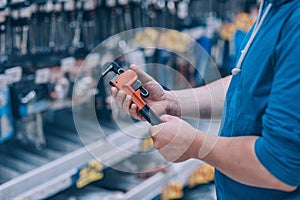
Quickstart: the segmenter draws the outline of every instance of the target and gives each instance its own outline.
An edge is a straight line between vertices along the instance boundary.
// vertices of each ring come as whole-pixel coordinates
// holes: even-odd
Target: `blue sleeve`
[[[255,152],[258,159],[267,170],[277,178],[288,185],[295,186],[300,186],[300,19],[300,11],[298,8],[290,20],[286,22],[276,48],[276,53],[274,61],[274,79],[265,114],[263,116],[263,129],[262,136],[255,142]]]

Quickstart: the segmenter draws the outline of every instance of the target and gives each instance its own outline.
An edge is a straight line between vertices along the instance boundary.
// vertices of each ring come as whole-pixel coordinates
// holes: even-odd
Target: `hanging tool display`
[[[36,3],[37,4],[32,4],[34,8],[32,14],[29,29],[29,50],[31,55],[48,53],[50,52],[49,43],[50,21],[50,14],[52,7],[49,7],[49,4],[46,4],[47,1],[43,0]]]
[[[83,7],[83,13],[82,32],[82,40],[84,44],[85,48],[88,52],[90,51],[100,42],[98,38],[100,26],[97,26],[96,12],[95,10],[97,5],[95,1],[91,0],[87,0],[89,1],[84,2]]]
[[[188,27],[191,18],[198,16],[189,10],[191,5],[198,0],[0,0],[0,73],[3,74],[8,69],[19,65],[23,72],[21,79],[8,85],[8,93],[12,93],[13,113],[15,132],[19,139],[40,148],[44,145],[44,141],[42,129],[43,117],[45,113],[67,106],[71,98],[71,93],[77,71],[86,56],[99,44],[110,36],[135,28],[147,27],[151,26],[175,29],[179,30]],[[152,124],[160,123],[159,119],[145,102],[146,92],[131,71],[118,70],[116,64],[111,63],[109,71],[114,71],[120,80],[133,80],[133,85],[127,86],[122,86],[113,82],[118,87],[126,87],[130,95],[132,95],[137,104],[142,115]],[[106,88],[101,78],[97,87],[98,93],[96,97],[97,102],[96,111],[101,116],[106,116],[105,120],[111,125],[112,113],[111,107],[107,102],[109,95],[105,92]],[[159,51],[146,52],[142,51],[147,58],[147,62],[161,62]],[[89,87],[90,80],[86,79],[87,85]],[[33,135],[26,135],[25,132],[31,132]],[[35,137],[38,142],[34,143]],[[0,91],[5,91],[1,87]],[[122,66],[125,64],[118,63]]]
[[[32,12],[32,8],[29,1],[20,1],[20,2],[13,4],[10,5],[11,10],[12,24],[11,23],[12,29],[12,46],[13,50],[12,54],[18,56],[26,56],[28,53],[28,48],[29,28],[29,24]]]
[[[8,43],[7,36],[7,28],[6,23],[7,25],[8,10],[3,7],[0,10],[0,64],[2,64],[6,63],[8,58],[8,54],[9,54],[7,46],[8,46],[7,41]]]
[[[132,98],[133,103],[137,104],[137,108],[141,115],[152,125],[157,125],[163,122],[161,120],[156,114],[144,100],[143,98],[147,98],[149,96],[149,92],[144,88],[136,73],[134,71],[130,70],[125,71],[125,70],[120,67],[117,63],[113,62],[109,62],[104,65],[104,67],[106,70],[102,73],[102,77],[106,76],[109,72],[114,72],[116,75],[110,82],[111,85],[125,91],[128,96],[129,94]]]

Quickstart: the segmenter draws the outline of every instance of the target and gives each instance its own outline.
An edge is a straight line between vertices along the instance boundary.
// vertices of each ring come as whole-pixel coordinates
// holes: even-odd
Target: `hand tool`
[[[96,43],[98,34],[97,32],[99,27],[97,25],[96,15],[95,8],[96,10],[96,5],[94,1],[92,0],[88,0],[90,1],[85,1],[83,7],[83,13],[82,32],[82,40],[85,45],[85,47],[88,52],[92,50],[98,43]]]
[[[124,69],[120,67],[117,63],[113,62],[109,62],[104,65],[105,70],[102,74],[102,78],[103,77],[112,71],[117,75],[110,81],[110,85],[114,86],[120,90],[125,90],[126,94],[131,96],[132,98],[132,102],[136,104],[138,109],[138,112],[152,125],[157,125],[163,122],[161,120],[156,114],[144,100],[142,97],[146,98],[149,96],[149,92],[144,88],[136,73],[134,71],[130,70],[125,71]]]

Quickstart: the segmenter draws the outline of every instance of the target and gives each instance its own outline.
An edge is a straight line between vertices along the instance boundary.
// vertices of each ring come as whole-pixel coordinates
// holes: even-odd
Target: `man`
[[[151,94],[147,101],[157,113],[168,113],[160,118],[165,122],[150,128],[149,133],[153,139],[155,148],[169,161],[178,162],[193,158],[200,159],[216,167],[215,181],[218,199],[232,200],[237,199],[300,199],[300,106],[299,102],[300,96],[300,38],[300,0],[268,0],[262,2],[260,13],[255,25],[246,37],[239,60],[236,67],[232,72],[233,76],[227,77],[200,88],[178,91],[164,91],[155,80],[134,66],[130,67],[138,74],[140,79]],[[206,140],[207,134],[194,128],[178,117],[200,117],[214,117],[221,113],[224,104],[222,124],[220,136]],[[122,91],[112,88],[112,95],[123,109],[139,120],[143,120],[137,112],[137,106],[131,103],[131,98]],[[227,92],[225,102],[222,93],[222,87]],[[210,98],[210,94],[220,94],[215,95]]]

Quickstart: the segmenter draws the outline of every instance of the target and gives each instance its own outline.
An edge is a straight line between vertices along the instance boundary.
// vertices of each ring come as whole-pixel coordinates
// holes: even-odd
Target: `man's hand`
[[[166,160],[173,162],[181,162],[190,158],[196,157],[200,147],[198,142],[195,141],[198,140],[197,134],[200,134],[198,130],[194,129],[191,125],[184,121],[176,117],[168,115],[165,115],[160,118],[165,122],[159,125],[150,127],[149,133],[153,140],[154,146]]]
[[[143,71],[136,66],[131,64],[130,69],[137,73],[139,79],[142,83],[145,89],[149,90],[149,97],[144,99],[159,116],[163,114],[172,112],[170,104],[174,103],[175,99],[175,98],[171,93],[164,90],[159,83],[154,80],[153,78]],[[123,90],[118,90],[117,88],[113,87],[111,89],[112,96],[116,101],[117,104],[121,107],[122,107],[125,112],[129,114],[136,119],[145,121],[145,120],[137,111],[137,105],[132,102],[132,100],[131,96],[127,95],[126,94]],[[169,99],[173,98],[173,100]]]

